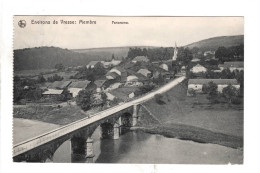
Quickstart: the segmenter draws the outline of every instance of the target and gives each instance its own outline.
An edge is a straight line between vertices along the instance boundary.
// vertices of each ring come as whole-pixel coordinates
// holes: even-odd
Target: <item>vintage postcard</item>
[[[13,59],[14,64],[13,91],[13,162],[93,163],[162,164],[243,164],[244,154],[244,17],[123,17],[103,16],[14,16]]]

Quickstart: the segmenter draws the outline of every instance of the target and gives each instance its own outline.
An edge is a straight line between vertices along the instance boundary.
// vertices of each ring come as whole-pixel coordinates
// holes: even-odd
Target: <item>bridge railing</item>
[[[95,114],[91,117],[84,118],[74,122],[67,125],[65,125],[49,132],[43,134],[30,139],[14,145],[13,150],[13,157],[32,149],[46,143],[66,134],[70,133],[78,129],[93,123],[117,112],[132,106],[131,104],[127,103],[126,104],[115,106],[113,107],[97,113]]]
[[[104,118],[115,113],[130,107],[134,105],[142,103],[154,97],[154,95],[161,92],[162,91],[164,92],[170,89],[172,87],[161,87],[150,93],[144,95],[140,98],[130,101],[120,105],[115,106],[97,113],[93,114],[93,116],[84,118],[69,124],[63,126],[51,131],[35,137],[30,139],[14,145],[13,148],[13,157],[30,150],[53,140],[66,134],[68,134],[76,130],[86,126]],[[173,81],[179,82],[183,81],[186,77],[181,77],[176,79]]]

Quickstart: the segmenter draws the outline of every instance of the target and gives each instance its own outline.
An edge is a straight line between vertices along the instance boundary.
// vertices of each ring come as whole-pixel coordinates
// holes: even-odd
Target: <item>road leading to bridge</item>
[[[33,138],[22,142],[17,144],[13,146],[13,157],[23,153],[39,146],[56,139],[62,136],[72,132],[76,130],[89,125],[95,122],[103,119],[115,113],[130,107],[134,105],[137,105],[142,103],[153,98],[156,94],[161,94],[166,92],[171,89],[178,84],[182,82],[185,78],[185,75],[181,77],[177,78],[152,92],[145,95],[132,101],[119,105],[103,111],[99,112],[95,114],[91,117],[82,119],[61,127]]]

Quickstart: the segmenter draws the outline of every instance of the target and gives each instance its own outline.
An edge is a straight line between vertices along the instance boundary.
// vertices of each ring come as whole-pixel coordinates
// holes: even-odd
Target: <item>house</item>
[[[120,77],[120,79],[122,83],[126,81],[127,73],[127,72],[124,68],[120,67],[116,67],[112,68],[109,72],[113,72],[117,73]]]
[[[127,79],[125,85],[126,86],[140,86],[144,84],[141,82],[139,82],[139,80],[137,76],[133,74],[128,76],[127,75]]]
[[[242,71],[240,70],[244,70],[244,62],[240,61],[233,61],[231,62],[224,62],[224,69],[228,69],[232,72],[235,70]]]
[[[110,63],[111,66],[116,66],[120,64],[122,62],[120,60],[116,60],[112,59]]]
[[[109,72],[114,72],[118,74],[120,77],[123,73],[127,73],[125,69],[121,67],[116,67],[112,68]]]
[[[119,88],[109,91],[110,94],[122,101],[126,101],[134,97],[135,97],[135,91],[138,89],[135,87],[122,87],[124,88]]]
[[[181,73],[185,73],[186,72],[186,68],[187,67],[183,66],[181,68]]]
[[[98,80],[94,81],[94,83],[96,88],[96,92],[98,93],[104,91],[104,83],[107,81],[105,80]]]
[[[105,93],[107,97],[107,100],[112,101],[116,98],[115,96],[108,92]]]
[[[195,58],[190,61],[192,62],[199,62],[201,60],[197,58]]]
[[[119,77],[118,73],[114,72],[108,72],[106,75],[106,79],[110,80],[115,79]]]
[[[134,67],[136,65],[132,62],[129,62],[123,65],[124,70],[125,69],[128,69]]]
[[[169,71],[168,65],[164,63],[159,66],[159,67],[165,70],[165,71]]]
[[[120,60],[116,60],[112,59],[111,61],[101,61],[101,62],[105,68],[113,67],[118,65],[122,62]]]
[[[161,72],[162,77],[169,81],[170,79],[174,78],[174,74],[166,71],[165,72]]]
[[[148,57],[144,56],[139,56],[135,57],[132,61],[133,63],[140,62],[149,62],[149,61]]]
[[[68,88],[69,92],[72,93],[72,96],[75,97],[78,95],[79,91],[86,89],[90,83],[90,81],[86,80],[82,81],[75,81],[70,84]]]
[[[204,54],[205,57],[211,55],[215,55],[215,51],[205,51]]]
[[[197,64],[197,65],[191,68],[190,71],[193,73],[204,73],[208,70],[206,68],[199,64]]]
[[[91,61],[91,63],[90,61],[88,65],[85,66],[88,68],[95,68],[99,66],[103,66],[103,64],[99,61]]]
[[[136,72],[140,74],[141,74],[146,77],[151,77],[151,71],[150,71],[147,69],[141,69]]]
[[[224,69],[224,64],[219,64],[218,67],[220,70],[221,71],[225,70]]]
[[[134,74],[138,77],[138,81],[143,84],[140,85],[146,85],[150,83],[150,79],[147,77],[139,73]]]
[[[55,96],[60,95],[62,94],[64,90],[62,89],[48,89],[48,90],[43,92],[42,95],[45,97],[51,97]]]
[[[48,86],[48,89],[64,89],[68,87],[72,82],[70,81],[56,81],[52,83]]]
[[[111,66],[110,63],[110,62],[105,61],[101,61],[102,65],[103,63],[104,68],[109,68]]]
[[[212,82],[216,84],[217,84],[217,91],[221,93],[222,93],[223,88],[228,87],[226,86],[231,85],[238,89],[240,88],[240,86],[236,79],[189,79],[188,84],[188,88],[187,95],[190,96],[188,91],[190,90],[188,89],[194,89],[196,93],[202,93],[202,90],[203,84],[209,84],[207,83]]]
[[[122,87],[122,83],[117,82],[110,85],[110,86],[106,88],[106,91],[109,91],[120,87],[121,85]]]

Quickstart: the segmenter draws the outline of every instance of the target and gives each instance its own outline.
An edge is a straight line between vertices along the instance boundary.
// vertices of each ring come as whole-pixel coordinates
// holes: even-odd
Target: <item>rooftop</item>
[[[137,88],[135,87],[125,87],[121,88],[117,88],[113,90],[109,91],[109,93],[120,99],[124,101],[128,99],[129,99],[129,94],[130,94],[136,91]]]
[[[102,87],[103,85],[106,81],[107,80],[98,80],[94,81],[94,82],[98,88]]]
[[[91,81],[85,80],[83,81],[78,81],[72,82],[69,86],[69,88],[83,88],[83,89],[87,87],[90,82]]]
[[[238,85],[238,83],[236,79],[189,79],[188,84],[209,84],[207,83],[212,82],[218,85],[223,85],[225,84],[230,85],[228,84],[234,85]]]
[[[87,64],[90,66],[95,65],[101,61],[92,61]]]
[[[52,83],[48,86],[48,88],[52,89],[61,88],[59,89],[64,89],[65,87],[69,87],[67,86],[72,82],[70,81],[56,81]]]
[[[224,62],[224,67],[238,67],[236,68],[240,67],[244,67],[244,62],[240,61],[233,61],[231,62]]]
[[[41,94],[46,95],[57,95],[62,94],[63,90],[51,89],[49,89]]]

